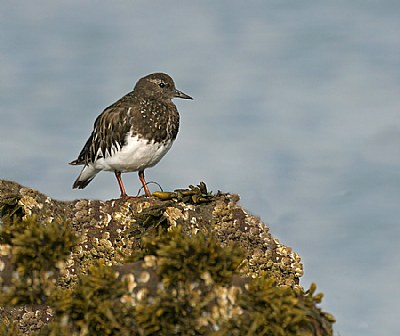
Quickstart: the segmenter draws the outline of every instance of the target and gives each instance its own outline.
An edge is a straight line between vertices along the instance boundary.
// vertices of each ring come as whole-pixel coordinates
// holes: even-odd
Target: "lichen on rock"
[[[79,200],[68,202],[56,201],[32,189],[23,187],[14,182],[0,180],[0,285],[0,335],[240,335],[252,333],[259,335],[332,335],[333,317],[319,308],[321,297],[312,286],[307,292],[298,284],[304,270],[299,256],[272,236],[267,226],[258,218],[245,211],[238,203],[239,197],[233,194],[209,192],[204,183],[171,192],[159,192],[148,198],[142,197],[132,200]]]

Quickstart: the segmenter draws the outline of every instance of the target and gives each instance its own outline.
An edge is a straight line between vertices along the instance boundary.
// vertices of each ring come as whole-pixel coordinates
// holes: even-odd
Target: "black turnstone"
[[[136,84],[133,90],[104,110],[97,118],[94,124],[94,129],[77,159],[71,162],[72,165],[85,165],[72,187],[74,188],[84,189],[96,175],[99,171],[110,171],[114,172],[118,182],[122,198],[128,198],[121,177],[121,173],[137,171],[147,197],[151,195],[144,178],[144,170],[157,164],[168,151],[176,138],[179,127],[179,114],[175,105],[171,99],[176,98],[191,99],[193,98],[176,89],[173,79],[168,75],[163,73],[154,73],[141,78]]]

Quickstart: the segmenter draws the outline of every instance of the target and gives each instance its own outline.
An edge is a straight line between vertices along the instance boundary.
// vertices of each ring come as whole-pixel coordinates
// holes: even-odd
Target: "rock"
[[[208,192],[204,183],[171,192],[156,193],[150,198],[141,197],[131,200],[78,200],[67,202],[56,201],[35,190],[23,187],[14,182],[0,180],[0,213],[2,220],[0,234],[0,282],[2,286],[0,301],[0,335],[113,335],[241,335],[251,333],[259,335],[332,335],[333,317],[318,307],[322,297],[313,287],[306,291],[298,284],[303,272],[300,256],[272,237],[267,226],[258,218],[245,211],[238,203],[239,197],[233,194]]]

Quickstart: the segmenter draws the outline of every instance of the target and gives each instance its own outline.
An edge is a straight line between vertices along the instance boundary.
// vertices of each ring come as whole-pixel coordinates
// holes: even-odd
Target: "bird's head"
[[[166,99],[180,98],[185,99],[194,99],[183,92],[176,89],[175,84],[172,78],[168,75],[164,73],[154,73],[146,76],[142,78],[137,82],[135,86],[134,91],[139,92],[145,96]]]

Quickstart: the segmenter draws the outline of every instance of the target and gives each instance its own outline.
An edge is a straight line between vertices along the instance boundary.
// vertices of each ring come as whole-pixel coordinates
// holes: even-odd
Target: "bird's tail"
[[[73,189],[77,188],[80,189],[84,189],[94,178],[99,171],[100,170],[95,169],[92,165],[85,165],[80,174],[76,180],[73,185]]]

